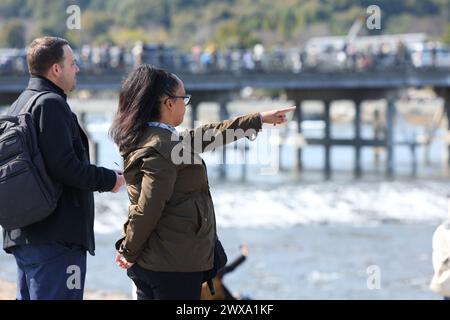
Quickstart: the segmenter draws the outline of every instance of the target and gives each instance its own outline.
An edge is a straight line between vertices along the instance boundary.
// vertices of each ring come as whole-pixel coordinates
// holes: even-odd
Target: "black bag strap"
[[[213,279],[209,279],[207,282],[207,284],[209,288],[211,295],[214,296],[216,292],[215,289],[214,284],[212,280]]]
[[[42,96],[49,93],[53,93],[50,91],[43,91],[37,93],[33,95],[21,109],[18,115],[22,115],[30,112],[31,108],[35,105],[36,101]],[[36,147],[38,142],[37,141],[37,137],[36,132],[31,132],[31,135],[27,137],[27,142],[29,149],[32,153],[33,154],[37,151]],[[30,120],[28,121],[31,121],[31,117]]]
[[[29,112],[30,110],[34,105],[38,98],[48,93],[53,93],[50,91],[41,91],[43,92],[39,92],[32,96],[25,105],[20,111],[19,114],[21,114]]]
[[[50,91],[42,91],[44,92],[39,92],[33,95],[27,102],[20,110],[21,111],[16,114],[14,111],[17,109],[19,100],[16,100],[11,106],[9,110],[6,115],[4,115],[0,116],[0,122],[10,122],[15,124],[15,125],[19,124],[20,120],[19,121],[18,115],[22,115],[27,113],[32,107],[35,103],[38,98],[47,93],[50,93]],[[35,139],[34,136],[31,137],[32,143],[34,143],[36,139]],[[27,140],[27,144],[31,143],[30,142],[28,137]],[[3,132],[3,128],[1,128],[0,132],[4,133]]]

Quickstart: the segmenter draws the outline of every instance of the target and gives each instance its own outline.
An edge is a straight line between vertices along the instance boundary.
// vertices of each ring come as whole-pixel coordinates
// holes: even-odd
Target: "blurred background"
[[[53,0],[0,0],[0,113],[4,113],[27,84],[26,46],[33,38],[48,35],[68,38],[80,65],[77,88],[69,97],[69,103],[89,134],[93,162],[111,169],[122,163],[119,153],[107,134],[118,103],[117,94],[124,76],[139,64],[149,63],[179,74],[192,98],[182,129],[247,113],[297,105],[297,110],[285,126],[267,127],[254,142],[241,141],[224,149],[203,155],[208,165],[220,236],[230,260],[239,255],[239,244],[248,243],[249,253],[247,261],[224,279],[229,290],[254,299],[442,299],[427,289],[432,276],[431,241],[434,230],[448,215],[450,152],[450,0],[402,0],[396,1],[332,0],[151,0],[59,1]],[[128,199],[124,190],[121,194],[96,194],[96,256],[88,259],[87,290],[131,298],[131,284],[125,273],[114,264],[114,243],[120,236],[127,214]],[[15,281],[15,263],[11,256],[4,253],[0,255],[0,279],[5,287]]]

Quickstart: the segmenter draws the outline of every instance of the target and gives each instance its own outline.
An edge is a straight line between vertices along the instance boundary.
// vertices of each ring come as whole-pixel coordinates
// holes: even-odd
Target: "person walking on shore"
[[[116,263],[125,270],[137,287],[137,296],[139,300],[152,299],[160,300],[170,299],[199,300],[205,273],[213,268],[215,243],[217,239],[214,207],[209,188],[206,166],[199,154],[244,137],[254,139],[264,123],[279,124],[286,122],[286,113],[293,111],[296,107],[251,114],[179,133],[175,128],[183,122],[186,108],[190,101],[190,95],[186,93],[182,80],[174,74],[148,65],[141,65],[130,74],[124,82],[120,93],[119,106],[110,132],[124,159],[124,171],[130,203],[128,217],[124,227],[125,236],[116,243],[117,254]]]
[[[38,93],[42,93],[28,111],[32,117],[34,125],[37,130],[38,143],[49,177],[61,186],[61,193],[55,209],[48,217],[41,221],[18,229],[4,230],[3,247],[6,252],[13,254],[17,264],[17,300],[82,299],[86,272],[86,251],[93,255],[95,250],[93,226],[94,222],[94,191],[108,191],[117,192],[125,182],[122,173],[90,164],[88,140],[66,100],[66,95],[73,90],[76,84],[76,75],[79,70],[71,48],[65,39],[53,37],[37,38],[30,44],[27,55],[28,68],[31,76],[27,87],[8,111],[8,115],[15,116],[22,113],[29,100]],[[27,201],[27,194],[23,194],[23,201]]]
[[[430,285],[430,289],[434,292],[441,295],[444,300],[450,300],[450,219],[448,219],[440,224],[433,234],[432,245],[433,250],[432,253],[432,261],[434,272]]]
[[[214,277],[213,282],[216,293],[212,295],[206,283],[203,283],[202,288],[201,296],[201,300],[242,300],[245,298],[239,294],[232,294],[223,281],[224,276],[229,273],[233,272],[236,268],[246,261],[249,253],[248,247],[245,243],[240,246],[240,254],[233,262],[218,270],[216,277]],[[245,299],[248,300],[248,298]]]

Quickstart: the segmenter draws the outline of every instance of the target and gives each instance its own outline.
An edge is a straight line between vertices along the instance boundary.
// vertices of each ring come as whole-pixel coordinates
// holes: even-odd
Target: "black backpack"
[[[30,113],[28,113],[39,97],[50,92],[46,91],[34,95],[28,102],[17,116],[0,116],[0,225],[6,230],[12,230],[28,226],[47,218],[55,209],[63,187],[48,176],[38,145],[37,131]]]

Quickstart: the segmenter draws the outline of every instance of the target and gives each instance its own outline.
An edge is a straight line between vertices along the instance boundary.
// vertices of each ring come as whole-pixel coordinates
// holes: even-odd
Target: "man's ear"
[[[49,71],[49,73],[56,77],[60,74],[61,70],[61,66],[58,64],[56,63],[52,65]]]

